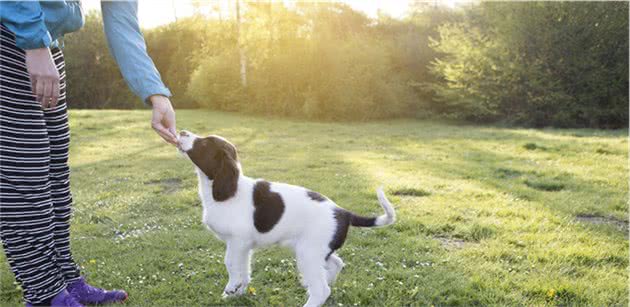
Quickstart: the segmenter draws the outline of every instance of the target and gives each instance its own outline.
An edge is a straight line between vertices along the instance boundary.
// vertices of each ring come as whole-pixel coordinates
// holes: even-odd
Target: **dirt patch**
[[[565,188],[565,184],[556,180],[544,179],[528,179],[524,181],[525,185],[526,185],[531,188],[542,191],[553,192],[561,191]]]
[[[506,168],[497,168],[495,172],[498,178],[515,178],[521,176],[522,174],[520,171],[512,169]]]
[[[604,148],[598,148],[595,152],[599,154],[610,155],[614,153],[609,150]]]
[[[421,189],[413,188],[402,188],[394,190],[391,193],[394,195],[400,196],[404,196],[421,197],[429,196],[432,194],[429,192]]]
[[[164,178],[166,179],[153,180],[145,182],[144,184],[149,185],[160,185],[162,188],[162,192],[168,194],[172,194],[180,190],[181,186],[182,180],[178,178]]]
[[[539,145],[535,143],[527,143],[523,145],[523,148],[527,150],[539,150],[546,151],[547,149],[546,147]]]
[[[451,250],[460,249],[464,248],[467,243],[464,240],[455,238],[439,237],[435,237],[435,239],[439,241],[442,247],[443,247],[448,250]]]
[[[629,226],[628,221],[623,220],[610,216],[607,217],[590,214],[580,214],[576,216],[576,220],[582,223],[586,223],[598,225],[603,224],[611,225],[618,229],[622,231],[627,235],[628,234]]]

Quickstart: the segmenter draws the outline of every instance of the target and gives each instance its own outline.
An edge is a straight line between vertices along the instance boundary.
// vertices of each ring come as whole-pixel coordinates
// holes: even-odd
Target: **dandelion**
[[[249,288],[248,286],[248,293],[255,296],[256,294],[256,290],[255,288],[250,286]]]
[[[90,262],[88,263],[92,264],[96,264],[98,262],[94,259],[92,259],[88,261]]]
[[[547,292],[547,296],[549,299],[553,299],[554,298],[556,294],[556,290],[554,289],[549,289]]]

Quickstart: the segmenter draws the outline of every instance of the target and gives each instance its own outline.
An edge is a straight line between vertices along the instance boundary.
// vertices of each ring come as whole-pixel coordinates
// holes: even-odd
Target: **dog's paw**
[[[229,284],[226,286],[222,295],[224,299],[225,298],[235,296],[239,296],[245,294],[247,288],[247,284],[239,283],[235,285],[229,285]]]

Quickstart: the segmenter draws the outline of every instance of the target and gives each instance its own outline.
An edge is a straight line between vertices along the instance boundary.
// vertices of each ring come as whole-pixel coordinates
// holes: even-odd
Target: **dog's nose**
[[[188,134],[186,131],[181,131],[180,134],[180,136],[184,137],[189,135]]]

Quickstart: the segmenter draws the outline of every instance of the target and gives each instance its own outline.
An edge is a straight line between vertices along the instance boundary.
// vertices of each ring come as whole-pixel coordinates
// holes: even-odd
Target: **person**
[[[88,285],[71,255],[69,240],[69,224],[72,202],[69,183],[68,153],[69,137],[64,60],[59,40],[64,34],[78,30],[84,23],[79,1],[0,1],[0,238],[11,269],[22,288],[26,305],[79,306],[83,304],[100,304],[124,301],[128,295],[122,290],[108,291]],[[144,39],[139,27],[137,15],[138,1],[101,2],[104,29],[110,50],[131,90],[152,108],[152,127],[163,139],[172,144],[177,144],[174,110],[169,99],[171,94],[147,53]]]

